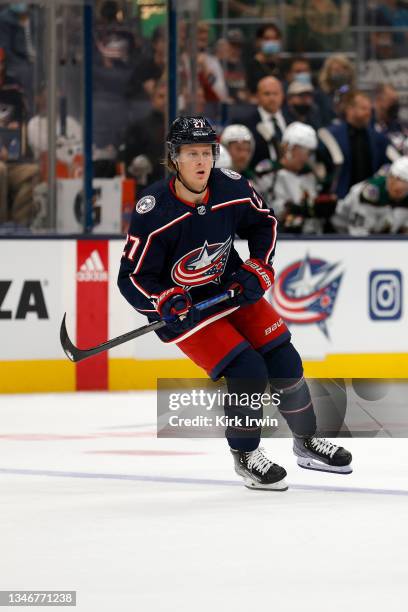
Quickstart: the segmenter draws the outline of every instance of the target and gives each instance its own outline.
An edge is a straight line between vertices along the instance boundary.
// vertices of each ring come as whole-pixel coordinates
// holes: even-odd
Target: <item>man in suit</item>
[[[345,120],[319,130],[319,136],[324,145],[323,156],[327,158],[328,166],[336,157],[343,162],[337,164],[339,172],[337,181],[336,192],[339,198],[344,198],[352,186],[372,176],[383,165],[395,160],[399,155],[386,136],[375,129],[370,125],[372,110],[371,102],[366,93],[359,91],[349,92],[344,100]]]
[[[284,94],[282,84],[276,77],[268,76],[263,78],[258,82],[257,89],[257,97],[258,105],[249,116],[241,122],[248,127],[252,133],[255,141],[255,149],[250,166],[253,168],[261,161],[265,159],[276,160],[279,156],[279,144],[281,141],[283,132],[287,126],[281,110],[284,98]]]

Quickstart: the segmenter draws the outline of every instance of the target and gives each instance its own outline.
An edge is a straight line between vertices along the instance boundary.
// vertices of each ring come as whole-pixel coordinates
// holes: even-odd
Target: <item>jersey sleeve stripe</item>
[[[129,275],[129,277],[132,283],[139,292],[143,294],[146,298],[150,300],[153,299],[154,296],[150,294],[147,293],[135,279],[133,276],[134,275]]]
[[[277,233],[276,229],[277,225],[277,221],[276,218],[271,216],[272,217],[267,217],[272,219],[273,223],[272,224],[272,242],[270,247],[266,254],[265,259],[264,258],[265,263],[268,263],[271,256],[275,248],[276,242]]]
[[[250,198],[240,198],[242,199],[233,200],[220,203],[213,206],[211,208],[212,211],[225,207],[238,204],[246,203],[250,203]]]
[[[137,274],[140,269],[144,259],[150,246],[152,239],[154,236],[163,232],[170,227],[181,221],[186,218],[192,215],[192,213],[188,212],[178,217],[165,225],[157,229],[150,233],[148,237],[144,248],[141,254],[138,262],[132,274]]]
[[[265,213],[268,215],[270,212],[271,211],[267,208],[260,208],[254,204],[254,203],[251,199],[250,203],[251,207],[255,209],[257,212],[261,213]]]
[[[146,309],[136,308],[137,311],[143,313],[153,313],[157,314],[157,310],[155,309]]]

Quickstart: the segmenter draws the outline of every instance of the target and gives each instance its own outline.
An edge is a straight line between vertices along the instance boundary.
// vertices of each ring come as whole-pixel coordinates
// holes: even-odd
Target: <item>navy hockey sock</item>
[[[232,449],[248,452],[256,449],[259,445],[261,434],[261,428],[254,423],[253,419],[261,419],[263,415],[261,403],[256,404],[256,410],[248,400],[255,400],[265,392],[268,382],[268,373],[264,359],[256,350],[249,348],[242,352],[224,369],[223,374],[227,382],[228,393],[232,396],[230,400],[226,400],[224,407],[225,416],[234,424],[227,426],[225,435],[229,444]]]
[[[287,422],[289,427],[294,434],[300,437],[312,436],[316,431],[316,419],[310,394],[307,384],[303,376],[303,369],[300,356],[290,341],[270,351],[263,356],[267,366],[271,387],[271,393],[279,392],[281,402],[279,408],[280,412]]]

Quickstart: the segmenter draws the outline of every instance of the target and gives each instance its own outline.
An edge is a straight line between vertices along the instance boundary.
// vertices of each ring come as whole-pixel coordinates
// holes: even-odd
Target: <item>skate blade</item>
[[[269,485],[263,485],[257,482],[247,478],[244,478],[244,483],[246,488],[254,490],[276,491],[277,492],[284,491],[288,490],[288,486],[285,479],[283,479],[277,482],[268,484]]]
[[[308,469],[318,471],[335,473],[344,474],[349,474],[353,472],[351,465],[341,466],[331,466],[321,462],[315,460],[310,458],[298,457],[297,460],[297,464],[304,469]]]

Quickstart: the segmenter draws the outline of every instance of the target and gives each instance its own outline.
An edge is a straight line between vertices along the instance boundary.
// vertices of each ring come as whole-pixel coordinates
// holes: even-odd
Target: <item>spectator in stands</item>
[[[406,123],[401,120],[399,116],[400,108],[400,97],[398,92],[391,84],[381,84],[376,87],[374,102],[374,110],[372,119],[372,123],[377,130],[387,135],[393,145],[401,155],[408,153],[408,127]]]
[[[29,226],[35,214],[33,202],[33,189],[39,178],[39,168],[36,164],[30,163],[28,159],[25,135],[26,131],[26,108],[24,95],[21,89],[11,77],[6,76],[6,56],[4,49],[0,49],[0,224],[10,220],[21,225]]]
[[[400,104],[398,91],[390,84],[383,83],[378,85],[375,91],[373,120],[377,129],[387,134],[390,132],[403,132],[403,127],[399,119]]]
[[[296,79],[289,84],[286,97],[286,101],[283,112],[287,124],[297,121],[310,125],[316,130],[320,128],[322,124],[320,113],[314,102],[314,89],[312,84],[300,81]]]
[[[106,67],[112,67],[116,64],[123,65],[128,65],[132,60],[135,49],[135,40],[131,31],[119,20],[118,15],[120,14],[118,2],[114,0],[106,0],[103,4],[100,10],[100,18],[95,29],[95,35],[96,53],[99,55],[102,62]]]
[[[219,102],[227,102],[228,98],[228,92],[224,77],[223,69],[219,60],[216,56],[209,51],[209,33],[210,27],[207,22],[201,21],[197,27],[197,39],[198,55],[197,59],[198,69],[198,76],[201,87],[203,88],[207,104],[213,104]]]
[[[129,86],[128,93],[130,97],[143,98],[149,98],[155,88],[156,82],[162,78],[166,67],[166,40],[165,31],[163,26],[157,26],[153,32],[151,42],[151,51],[147,54],[141,56],[135,66]]]
[[[315,100],[320,110],[322,118],[323,125],[328,125],[337,117],[341,117],[343,111],[342,102],[345,94],[355,89],[356,78],[354,66],[347,57],[341,54],[334,54],[325,60],[319,75],[319,82],[320,90],[316,93]]]
[[[255,145],[254,139],[250,130],[245,125],[237,124],[233,124],[226,127],[221,134],[220,142],[227,150],[231,158],[231,163],[230,168],[248,178],[252,178],[253,174],[249,169],[251,159],[254,151]]]
[[[35,47],[35,43],[33,27],[33,9],[29,7],[28,3],[19,2],[17,3],[12,3],[0,12],[0,43],[7,56],[7,70],[9,75],[19,82],[24,90],[26,96],[28,108],[32,109],[34,91],[33,86],[33,77],[34,73],[33,66],[37,56],[37,51]]]
[[[259,27],[256,33],[256,52],[253,58],[249,62],[247,66],[247,85],[248,89],[252,94],[256,94],[258,83],[261,79],[267,76],[273,76],[283,80],[283,73],[281,65],[282,37],[280,28],[275,24],[271,23]]]
[[[246,74],[243,56],[244,35],[240,29],[233,29],[228,31],[226,40],[220,39],[217,44],[217,56],[223,67],[225,80],[228,91],[228,103],[238,103],[247,101],[248,97],[248,92],[246,86]]]
[[[337,196],[342,199],[349,191],[351,187],[373,175],[383,164],[398,157],[398,153],[384,134],[378,132],[370,125],[372,110],[371,102],[366,93],[359,91],[354,91],[347,95],[345,101],[345,120],[330,126],[327,131],[332,138],[332,144],[338,148],[338,155],[344,160],[339,173],[337,188]],[[328,153],[327,141],[323,138]],[[318,133],[322,140],[322,129]],[[329,155],[334,158],[331,150]]]
[[[228,11],[230,17],[258,17],[263,16],[265,6],[256,0],[228,0]]]
[[[101,10],[101,19],[97,26],[95,34],[95,48],[93,68],[94,142],[98,149],[109,147],[117,148],[122,140],[124,131],[128,123],[128,118],[130,111],[127,96],[129,84],[133,70],[133,56],[135,48],[133,34],[116,18],[119,11],[118,2],[107,1],[103,3]]]
[[[310,62],[308,59],[301,56],[297,56],[290,60],[287,68],[286,77],[286,82],[288,86],[295,80],[305,84],[309,84],[312,85],[312,70]]]
[[[408,28],[408,8],[406,4],[401,2],[398,0],[384,0],[376,5],[375,10],[378,16],[376,20],[377,25],[388,25],[392,28]],[[396,48],[398,56],[405,56],[406,52],[407,32],[394,32],[390,35],[392,36],[391,43],[391,48]]]
[[[257,163],[265,159],[277,159],[279,156],[279,143],[281,142],[282,134],[287,125],[281,110],[284,98],[283,87],[280,81],[276,77],[269,76],[263,78],[258,82],[257,89],[257,96],[258,106],[246,119],[241,121],[250,129],[255,141],[255,150],[251,162],[251,167],[255,167]]]
[[[288,37],[294,49],[300,49],[314,52],[319,51],[331,52],[335,49],[344,49],[348,47],[350,40],[349,30],[352,4],[351,0],[309,0],[305,3],[298,0],[285,0],[287,21],[290,23]]]
[[[162,178],[164,174],[164,166],[162,162],[164,155],[163,143],[165,142],[165,117],[167,93],[166,83],[158,80],[154,86],[151,96],[152,111],[147,118],[133,124],[127,129],[124,142],[120,149],[120,159],[125,163],[126,173],[137,179],[138,187],[142,187]]]

